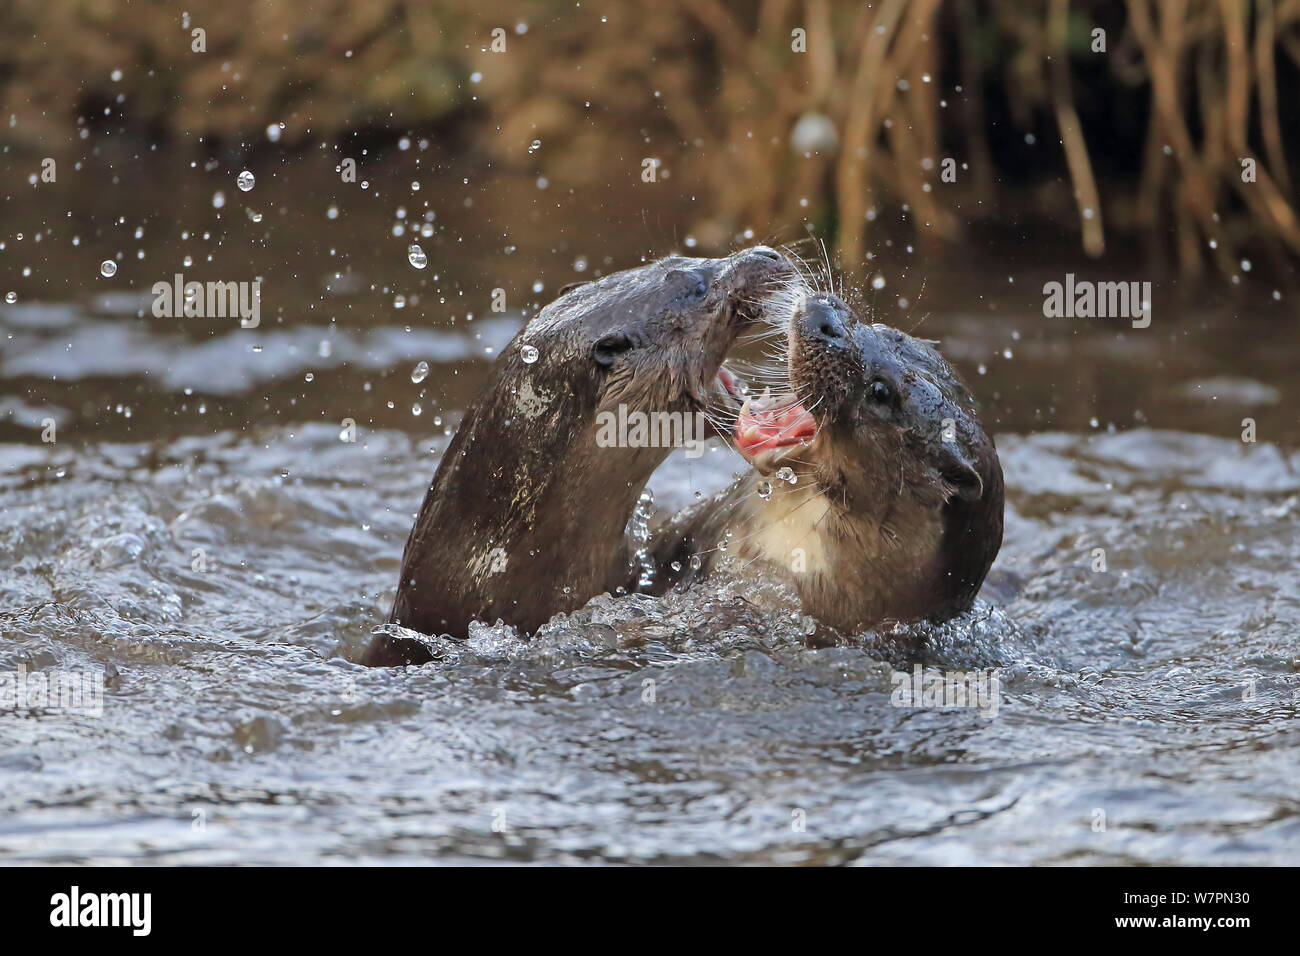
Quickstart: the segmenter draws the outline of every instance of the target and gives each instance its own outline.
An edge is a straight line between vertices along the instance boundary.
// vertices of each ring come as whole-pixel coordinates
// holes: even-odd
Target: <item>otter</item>
[[[784,400],[764,396],[746,401],[736,412],[735,447],[755,468],[725,492],[684,512],[658,529],[652,550],[661,569],[659,592],[709,573],[723,553],[762,563],[792,579],[807,614],[836,631],[855,634],[888,620],[946,620],[970,608],[999,549],[1003,530],[1004,485],[996,448],[980,424],[975,401],[959,376],[930,344],[890,327],[861,321],[838,296],[805,290],[792,292],[784,310],[788,313],[786,370],[793,395]]]
[[[660,442],[610,442],[600,431],[618,412],[693,416],[722,400],[735,402],[735,384],[721,364],[734,338],[756,320],[768,292],[793,278],[795,269],[782,253],[758,245],[721,259],[670,257],[566,289],[531,320],[501,354],[443,456],[407,542],[390,622],[421,633],[465,637],[470,621],[503,621],[529,633],[558,613],[576,609],[598,594],[636,586],[625,529],[650,475],[671,450]],[[433,659],[428,647],[413,638],[378,635],[361,661],[369,665],[419,664]]]

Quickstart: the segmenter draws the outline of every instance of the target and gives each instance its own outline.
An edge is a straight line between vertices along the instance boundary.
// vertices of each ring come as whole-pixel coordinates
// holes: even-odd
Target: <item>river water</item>
[[[876,317],[938,340],[981,398],[1007,474],[1007,539],[976,611],[943,627],[913,627],[821,645],[805,640],[796,602],[776,584],[739,570],[687,594],[597,600],[528,640],[487,625],[425,667],[375,671],[352,664],[388,611],[406,535],[443,448],[494,354],[562,284],[690,246],[688,190],[667,195],[650,210],[625,186],[564,190],[528,175],[453,166],[414,144],[374,162],[366,188],[339,182],[327,151],[256,165],[252,191],[235,186],[241,164],[102,150],[61,184],[23,188],[5,204],[0,253],[0,357],[0,674],[104,674],[102,715],[26,706],[0,712],[0,862],[264,863],[533,861],[835,863],[1295,863],[1300,861],[1300,534],[1300,332],[1292,292],[1243,269],[1241,287],[1211,298],[1157,280],[1151,327],[1042,317],[1042,282],[1072,273],[1138,279],[1129,262],[1080,263],[1068,244],[1009,237],[944,256],[881,240]],[[154,318],[150,286],[179,272],[196,281],[262,279],[261,320]],[[996,671],[997,708],[896,706],[892,672]],[[717,447],[696,461],[674,456],[651,482],[658,504],[672,508],[723,486],[741,461]],[[407,262],[413,240],[428,253],[424,271]],[[488,308],[495,288],[506,289],[507,311]],[[344,418],[356,423],[356,442],[340,441]]]

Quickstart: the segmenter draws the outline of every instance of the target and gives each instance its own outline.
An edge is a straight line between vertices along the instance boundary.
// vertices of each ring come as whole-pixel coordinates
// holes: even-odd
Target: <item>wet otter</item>
[[[624,530],[648,478],[671,450],[667,447],[613,447],[597,438],[601,412],[694,414],[734,387],[720,365],[735,336],[755,318],[766,291],[793,277],[793,265],[777,251],[759,246],[717,259],[670,257],[566,290],[538,313],[503,351],[443,457],[408,540],[390,621],[422,633],[464,636],[472,620],[505,622],[531,632],[557,613],[575,609],[597,594],[633,584]],[[432,655],[418,640],[380,635],[362,660],[374,666],[426,662]]]
[[[947,619],[970,607],[1001,545],[1004,485],[996,450],[979,423],[974,400],[955,372],[930,345],[889,327],[857,321],[850,308],[833,294],[793,293],[788,304],[788,376],[795,396],[784,402],[766,398],[746,402],[737,414],[736,447],[756,468],[726,492],[678,516],[661,531],[653,551],[665,572],[660,588],[706,574],[723,549],[747,561],[761,560],[792,575],[806,612],[837,631],[857,632],[885,620]]]

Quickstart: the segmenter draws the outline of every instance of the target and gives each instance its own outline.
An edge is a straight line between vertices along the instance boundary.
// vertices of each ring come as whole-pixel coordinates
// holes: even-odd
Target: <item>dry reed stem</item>
[[[1073,184],[1085,253],[1095,259],[1103,254],[1105,245],[1100,198],[1070,87],[1067,41],[1068,17],[1068,0],[1051,0],[1047,29],[1051,50],[1051,68],[1052,92],[1062,144]]]

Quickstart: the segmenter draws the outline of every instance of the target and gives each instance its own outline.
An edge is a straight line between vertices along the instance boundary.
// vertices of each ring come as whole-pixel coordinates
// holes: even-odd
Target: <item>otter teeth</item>
[[[740,416],[745,417],[751,417],[754,410],[762,412],[768,409],[772,404],[772,400],[770,387],[765,387],[763,392],[757,399],[752,396],[747,396],[740,411]]]

